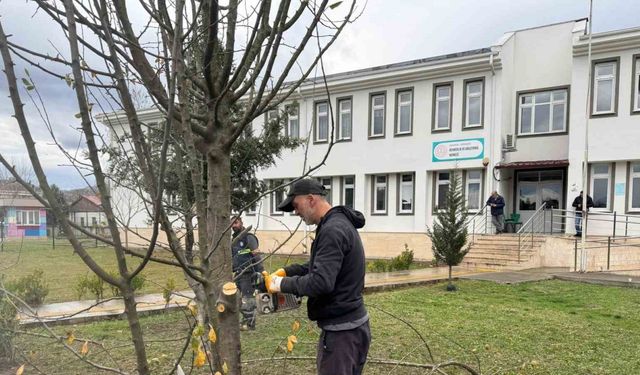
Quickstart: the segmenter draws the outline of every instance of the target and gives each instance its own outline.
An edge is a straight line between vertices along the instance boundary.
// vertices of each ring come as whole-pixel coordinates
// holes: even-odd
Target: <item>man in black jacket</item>
[[[589,208],[594,207],[594,203],[591,197],[587,194],[587,206],[586,210],[583,210],[583,191],[581,191],[579,195],[573,201],[572,205],[575,209],[575,221],[576,237],[580,237],[582,234],[582,222],[583,214],[586,218],[586,214]]]
[[[317,349],[317,371],[319,375],[361,375],[365,363],[371,339],[368,314],[364,305],[362,294],[364,288],[365,258],[363,246],[357,229],[364,227],[365,219],[361,213],[342,206],[332,207],[325,198],[326,191],[320,183],[311,179],[302,179],[292,185],[286,198],[277,208],[286,212],[294,211],[309,225],[316,225],[316,235],[311,247],[310,260],[307,264],[295,264],[279,270],[264,279],[270,292],[292,293],[301,296],[308,296],[307,306],[309,319],[315,321],[322,330]]]
[[[259,244],[257,237],[252,233],[245,231],[241,217],[235,217],[231,226],[233,232],[232,243],[232,254],[234,278],[240,290],[242,296],[241,309],[240,307],[242,317],[241,322],[240,329],[244,331],[249,330],[254,330],[256,323],[256,303],[254,297],[255,290],[252,281],[252,275],[256,272],[262,272],[264,269],[262,265],[260,256],[257,252]]]

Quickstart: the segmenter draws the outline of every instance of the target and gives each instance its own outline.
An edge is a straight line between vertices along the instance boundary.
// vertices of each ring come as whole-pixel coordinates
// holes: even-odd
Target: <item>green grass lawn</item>
[[[78,300],[74,287],[78,278],[90,272],[89,268],[84,264],[80,257],[74,254],[72,248],[66,240],[57,239],[55,249],[53,249],[51,240],[31,240],[23,242],[16,240],[6,242],[3,249],[0,253],[0,275],[5,273],[7,280],[14,280],[19,277],[30,273],[37,269],[43,270],[45,280],[49,288],[49,293],[45,301],[47,303]],[[180,268],[149,262],[142,274],[146,281],[139,293],[159,293],[166,284],[168,278],[173,278],[178,289],[187,289],[188,285]],[[117,271],[117,265],[113,249],[106,247],[88,248],[89,253],[97,263],[105,269],[113,271]],[[266,270],[274,270],[288,263],[304,261],[303,257],[293,258],[278,255],[270,257],[264,262]],[[127,260],[131,270],[141,262],[139,258],[128,256]],[[105,287],[105,297],[110,297],[109,287]],[[85,296],[86,300],[93,296]]]
[[[421,334],[430,348],[435,362],[458,360],[480,368],[483,374],[640,374],[640,290],[555,281],[529,283],[512,286],[476,281],[459,281],[460,291],[453,293],[445,292],[442,284],[369,294],[365,298],[371,318],[373,341],[365,374],[428,374],[424,369],[376,364],[376,360],[394,360],[416,363],[432,362],[424,344],[408,324]],[[243,360],[285,356],[281,348],[295,319],[303,324],[293,356],[314,356],[318,330],[307,318],[304,308],[290,312],[260,317],[257,331],[243,333]],[[148,343],[148,354],[155,373],[166,373],[183,343],[186,324],[184,313],[177,312],[141,318]],[[17,341],[30,360],[46,374],[84,374],[100,372],[77,361],[52,340],[23,335]],[[102,342],[123,367],[132,372],[134,365],[126,321],[106,321],[92,324],[53,328],[63,336],[71,329],[78,338],[88,338]],[[314,360],[288,360],[246,364],[244,374],[314,374]],[[108,358],[99,348],[92,346],[88,358],[110,366]],[[182,363],[187,368],[191,360],[190,354]],[[83,343],[76,341],[75,346],[79,349]],[[29,333],[43,332],[37,328]],[[28,373],[35,372],[27,366]]]
[[[51,240],[29,240],[24,242],[17,240],[8,241],[4,244],[4,248],[0,253],[0,275],[5,274],[8,280],[14,280],[18,277],[32,273],[36,268],[44,271],[44,278],[49,288],[49,293],[44,303],[51,303],[78,300],[74,287],[79,277],[87,274],[90,270],[74,252],[66,240],[56,239],[55,250]],[[168,278],[172,278],[178,290],[183,290],[189,288],[182,272],[179,268],[152,262],[149,262],[142,274],[146,281],[139,294],[154,293],[160,293]],[[113,271],[118,270],[113,249],[106,247],[93,248],[88,247],[88,251],[95,261],[105,269]],[[272,255],[263,262],[266,270],[273,271],[287,264],[304,262],[308,257],[300,256]],[[139,264],[140,258],[128,256],[127,261],[130,265],[130,269]],[[414,262],[410,268],[421,268],[430,264]],[[156,250],[162,255],[171,257],[166,250]],[[110,297],[110,289],[105,285],[105,297]],[[83,299],[92,299],[92,295],[86,295]]]

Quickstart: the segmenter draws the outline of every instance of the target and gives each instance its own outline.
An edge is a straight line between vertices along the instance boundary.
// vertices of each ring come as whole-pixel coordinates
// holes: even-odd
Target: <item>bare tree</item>
[[[154,253],[159,231],[163,231],[174,259],[166,263],[181,266],[199,301],[199,324],[216,328],[218,340],[204,343],[210,372],[241,374],[236,292],[232,282],[229,233],[231,208],[230,164],[232,147],[252,121],[285,101],[310,75],[347,24],[353,21],[356,3],[302,0],[298,2],[264,0],[249,4],[236,0],[229,0],[223,4],[216,0],[142,0],[135,2],[108,0],[32,0],[65,34],[68,44],[56,56],[13,43],[0,23],[0,47],[14,112],[42,193],[30,191],[52,210],[76,252],[95,274],[121,290],[136,354],[138,374],[149,374],[143,333],[139,323],[131,281],[150,261],[158,260]],[[105,211],[109,236],[100,239],[113,247],[118,263],[119,277],[113,277],[91,258],[71,229],[79,229],[64,216],[48,183],[31,134],[32,129],[25,115],[13,59],[18,58],[69,85],[74,90],[87,159],[72,161],[93,175]],[[152,234],[145,252],[140,253],[128,248],[122,239],[122,225],[115,212],[101,150],[105,143],[100,127],[94,121],[95,108],[101,108],[103,121],[109,125],[115,117],[127,119],[117,124],[126,128],[130,141],[129,148],[124,148],[130,168],[138,173],[137,195],[145,202],[152,223]],[[166,205],[164,193],[166,166],[172,132],[182,137],[183,147],[179,152],[184,162],[182,181],[192,190],[193,206],[188,208],[195,218],[197,237],[182,242]],[[149,128],[136,109],[141,87],[163,117],[161,143],[155,147],[148,140]],[[128,265],[125,253],[143,257],[138,266]],[[27,93],[38,85],[27,77],[21,81]],[[26,187],[11,165],[0,154],[0,161]]]

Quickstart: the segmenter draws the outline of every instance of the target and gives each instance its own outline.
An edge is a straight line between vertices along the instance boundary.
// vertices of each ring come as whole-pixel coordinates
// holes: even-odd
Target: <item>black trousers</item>
[[[362,373],[366,360],[371,340],[371,335],[369,321],[354,329],[345,331],[328,331],[322,330],[317,349],[317,371],[318,375],[359,375]]]

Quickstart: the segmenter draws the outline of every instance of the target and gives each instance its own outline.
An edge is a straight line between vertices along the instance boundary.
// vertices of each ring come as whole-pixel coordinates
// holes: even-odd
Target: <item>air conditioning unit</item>
[[[515,134],[511,133],[507,133],[505,137],[504,148],[506,150],[511,150],[515,149],[516,144],[515,146],[516,139]]]

